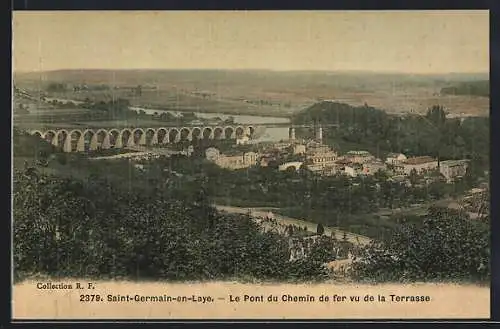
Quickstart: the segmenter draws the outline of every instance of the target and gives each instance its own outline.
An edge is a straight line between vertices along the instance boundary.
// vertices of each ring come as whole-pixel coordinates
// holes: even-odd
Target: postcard
[[[490,226],[489,11],[18,11],[13,13],[12,196],[13,258],[12,317],[16,320],[131,320],[212,320],[489,319],[490,315]]]

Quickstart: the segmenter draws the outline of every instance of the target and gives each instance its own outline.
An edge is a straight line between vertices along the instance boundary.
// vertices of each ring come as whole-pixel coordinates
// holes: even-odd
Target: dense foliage
[[[65,92],[67,89],[67,85],[63,83],[59,83],[53,82],[54,83],[50,83],[46,88],[47,91],[50,92]]]
[[[385,241],[375,242],[364,249],[361,253],[361,258],[354,263],[352,270],[355,277],[359,279],[367,279],[379,282],[384,281],[422,281],[435,280],[458,281],[474,281],[487,282],[490,277],[490,238],[489,223],[473,221],[466,214],[444,208],[431,208],[422,223],[416,224],[403,224],[398,232]]]
[[[476,184],[480,175],[470,171],[463,179],[451,184],[438,181],[427,184],[416,184],[411,186],[391,181],[382,173],[366,177],[349,178],[343,175],[326,177],[317,177],[304,170],[298,173],[279,172],[270,168],[252,168],[234,171],[222,169],[206,161],[178,156],[167,159],[160,159],[149,162],[150,166],[167,168],[185,176],[177,178],[177,188],[171,187],[173,193],[181,195],[201,184],[206,188],[207,193],[219,203],[245,207],[273,207],[282,208],[279,212],[290,217],[305,218],[327,226],[335,226],[375,238],[379,238],[395,228],[397,224],[391,219],[373,218],[378,211],[409,207],[414,204],[424,205],[444,198],[462,195]]]
[[[311,280],[324,277],[326,273],[321,263],[313,260],[289,263],[288,240],[273,233],[265,233],[248,217],[219,214],[212,208],[203,191],[197,191],[187,200],[167,198],[156,189],[144,190],[135,188],[128,191],[116,188],[108,182],[95,178],[84,182],[73,179],[64,179],[17,171],[14,176],[14,265],[17,278],[37,272],[57,276],[105,276],[109,277],[169,279],[173,280],[241,278],[267,280],[285,280],[290,279]]]
[[[127,115],[131,115],[130,110],[129,112],[130,101],[126,99],[118,98],[119,99],[114,99],[107,101],[92,102],[87,98],[80,106],[80,107],[100,112],[106,113],[111,119],[124,117],[122,116]]]
[[[12,141],[13,152],[15,157],[32,157],[36,158],[41,156],[45,156],[57,152],[57,148],[51,144],[43,140],[36,136],[25,133],[20,132],[17,128],[13,128]]]
[[[314,121],[323,124],[340,124],[339,128],[331,128],[327,126],[324,129],[324,138],[330,143],[337,144],[342,142],[370,151],[381,157],[388,152],[401,152],[409,156],[421,156],[425,155],[438,157],[442,160],[470,158],[474,160],[484,168],[489,168],[489,145],[490,134],[489,130],[490,122],[488,117],[452,118],[446,118],[446,110],[439,106],[435,106],[429,109],[426,115],[395,116],[370,106],[354,107],[346,104],[333,102],[320,102],[299,113],[292,119],[295,124],[309,124]],[[309,132],[297,130],[297,135],[303,135]]]
[[[488,80],[483,80],[479,81],[474,81],[462,82],[452,86],[442,88],[440,92],[441,94],[450,95],[463,95],[476,96],[489,97],[490,91],[490,85]]]

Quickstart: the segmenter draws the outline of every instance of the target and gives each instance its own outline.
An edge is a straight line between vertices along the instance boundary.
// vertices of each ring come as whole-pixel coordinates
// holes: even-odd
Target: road
[[[365,236],[341,230],[337,228],[333,227],[325,227],[325,235],[330,236],[333,232],[338,239],[342,239],[345,232],[348,241],[357,244],[365,245],[369,243],[371,239]],[[317,224],[309,221],[295,218],[288,217],[280,215],[273,213],[274,217],[278,223],[285,225],[296,225],[300,227],[306,227],[308,231],[315,233],[317,228]],[[217,205],[216,208],[220,211],[224,211],[230,213],[248,214],[249,209],[252,216],[257,217],[265,217],[268,213],[270,211],[265,208],[246,208],[227,206]]]

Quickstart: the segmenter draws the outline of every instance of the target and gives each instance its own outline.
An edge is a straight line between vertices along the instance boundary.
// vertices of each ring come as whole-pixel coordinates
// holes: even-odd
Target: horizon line
[[[102,68],[97,67],[93,68],[64,68],[45,70],[12,70],[13,73],[47,73],[63,71],[241,71],[263,71],[281,73],[298,73],[302,72],[305,73],[309,72],[314,73],[361,73],[384,74],[394,74],[417,75],[439,75],[462,74],[490,74],[490,70],[484,71],[457,71],[435,72],[418,72],[404,71],[382,70],[364,70],[360,69],[332,70],[310,69],[282,69],[260,68],[195,68],[197,67],[189,68],[139,68],[141,67],[133,68]]]

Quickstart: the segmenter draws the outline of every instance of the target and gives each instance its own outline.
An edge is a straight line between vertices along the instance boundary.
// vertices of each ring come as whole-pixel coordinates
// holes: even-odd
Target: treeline
[[[391,152],[401,152],[408,156],[429,156],[438,157],[442,160],[453,159],[477,159],[485,169],[489,167],[490,132],[489,131],[490,121],[488,117],[446,118],[446,112],[443,107],[435,106],[429,109],[426,115],[416,115],[400,116],[390,115],[383,111],[369,106],[354,107],[347,104],[332,102],[322,102],[314,105],[309,108],[298,113],[293,119],[294,124],[309,124],[316,122],[325,125],[323,137],[330,143],[335,145],[339,140],[363,148],[379,150],[381,154]],[[306,135],[311,133],[303,130],[298,130],[297,135]],[[326,126],[330,124],[339,124],[340,128],[333,128]]]
[[[21,132],[17,127],[13,127],[12,137],[12,141],[13,153],[14,157],[20,157],[39,158],[41,154],[44,157],[57,152],[57,147],[43,140],[36,136]]]
[[[244,215],[229,215],[217,213],[210,205],[202,191],[196,191],[188,201],[164,195],[156,188],[142,190],[137,188],[129,191],[117,188],[112,184],[97,177],[84,181],[46,176],[31,171],[14,173],[14,267],[17,278],[39,273],[54,276],[147,279],[192,280],[225,279],[289,280],[314,280],[326,277],[327,273],[321,262],[310,260],[289,262],[288,240],[274,233],[263,232],[257,224]]]
[[[489,80],[485,80],[481,81],[476,81],[462,82],[456,85],[447,87],[443,87],[439,92],[443,95],[457,95],[476,96],[489,97],[490,93],[490,85]]]
[[[113,99],[106,101],[103,100],[94,102],[87,98],[82,102],[77,104],[71,101],[64,102],[56,100],[49,101],[48,103],[58,108],[62,108],[66,109],[71,108],[78,108],[92,110],[89,112],[73,114],[67,119],[73,119],[76,117],[81,117],[82,119],[95,120],[108,120],[130,118],[137,118],[141,116],[138,112],[130,110],[131,103],[128,99],[122,98]]]
[[[259,99],[261,100],[246,100],[245,98],[244,102],[247,103],[262,106],[266,105],[267,106],[277,106],[281,107],[282,106],[285,108],[289,108],[291,107],[291,103],[292,102],[288,101],[284,103],[277,103],[267,100]]]
[[[230,215],[218,213],[210,205],[202,188],[193,194],[189,201],[178,198],[166,198],[157,188],[125,190],[115,188],[110,182],[96,178],[83,181],[39,175],[34,170],[14,173],[14,250],[14,272],[17,280],[36,274],[45,274],[54,278],[62,277],[134,279],[195,280],[242,280],[303,281],[328,279],[328,272],[322,265],[325,259],[331,259],[330,249],[332,241],[319,238],[317,246],[312,246],[310,258],[289,262],[290,252],[286,237],[264,231],[246,215]],[[487,282],[490,278],[489,223],[471,221],[464,213],[442,208],[431,208],[420,224],[403,223],[398,230],[387,238],[354,251],[357,258],[348,274],[352,279],[363,281],[413,282],[430,280]]]
[[[66,84],[62,83],[51,83],[46,87],[46,91],[51,92],[64,92],[68,90],[68,86]]]
[[[72,91],[72,92],[89,91],[106,91],[111,89],[110,86],[103,84],[92,85],[82,84],[71,84],[55,82],[50,82],[45,89],[48,92],[53,92],[60,93]]]
[[[113,99],[106,102],[106,101],[93,102],[87,99],[80,105],[80,107],[92,110],[104,112],[111,118],[115,118],[121,117],[124,115],[128,115],[130,111],[129,107],[131,105],[128,99],[117,98],[119,99]]]
[[[485,223],[474,221],[461,212],[444,208],[431,208],[421,224],[405,224],[387,240],[375,242],[365,248],[360,252],[360,261],[354,262],[351,273],[355,279],[376,282],[392,281],[407,282],[423,281],[472,282],[488,283],[491,277],[490,258],[490,235],[489,222]]]
[[[191,112],[185,112],[180,115],[175,115],[166,111],[159,111],[152,114],[148,114],[143,110],[136,111],[130,109],[131,104],[129,100],[124,98],[119,98],[106,101],[100,101],[94,102],[87,98],[82,102],[77,104],[72,101],[60,101],[55,99],[48,101],[49,104],[57,108],[70,109],[75,108],[79,108],[93,110],[89,113],[72,114],[68,119],[72,119],[76,116],[89,119],[109,119],[132,118],[139,118],[155,120],[167,122],[175,122],[179,124],[197,119],[195,113]]]
[[[293,217],[309,218],[311,221],[320,218],[322,224],[338,227],[375,238],[379,238],[388,234],[397,226],[389,220],[386,227],[381,221],[369,221],[366,217],[384,208],[389,209],[408,208],[413,204],[433,202],[451,196],[461,195],[477,184],[481,174],[476,171],[474,163],[464,178],[452,184],[437,180],[428,184],[416,184],[407,186],[403,183],[390,181],[384,173],[378,173],[372,176],[351,178],[342,175],[326,177],[318,177],[305,170],[300,170],[298,174],[294,172],[280,172],[268,167],[262,168],[258,167],[235,171],[222,169],[211,163],[182,156],[175,156],[170,158],[149,161],[150,166],[167,168],[191,179],[178,179],[179,188],[174,193],[182,195],[199,185],[203,186],[209,195],[222,203],[243,207],[273,207],[282,208],[282,212]]]

